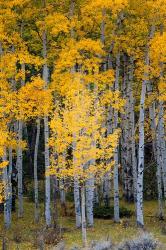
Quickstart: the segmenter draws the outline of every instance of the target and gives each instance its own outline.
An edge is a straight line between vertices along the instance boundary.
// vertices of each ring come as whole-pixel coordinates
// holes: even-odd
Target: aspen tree
[[[46,223],[49,227],[51,224],[51,207],[50,186],[50,176],[46,175],[45,180],[45,215]],[[47,32],[45,26],[42,34],[43,52],[42,50],[43,55],[43,59],[45,60],[43,67],[43,79],[45,82],[45,88],[47,88],[49,79],[49,71],[47,63]],[[48,120],[48,116],[45,116],[44,119],[44,130],[45,148],[45,171],[47,171],[50,165],[49,146],[48,141],[49,143],[49,129]],[[46,2],[47,1],[43,0],[43,8],[46,8]]]
[[[119,222],[120,219],[119,214],[119,180],[119,176],[118,172],[119,164],[118,147],[118,145],[115,149],[114,158],[115,163],[114,168],[114,202],[114,220],[115,222]],[[115,86],[114,84],[115,91],[118,91],[119,89],[119,79],[120,61],[120,53],[118,53],[116,57],[116,71],[115,82]],[[114,129],[117,129],[118,127],[118,111],[116,110],[114,110]]]
[[[144,163],[144,150],[145,136],[144,131],[145,111],[145,102],[147,87],[148,82],[148,78],[149,76],[147,71],[145,71],[144,74],[144,78],[142,82],[141,96],[140,101],[139,128],[139,142],[138,161],[138,167],[137,186],[137,222],[138,226],[142,227],[144,226],[143,213],[143,183]],[[145,55],[145,64],[147,68],[150,64],[149,53],[149,45],[147,45]],[[152,26],[151,29],[150,34],[150,38],[152,38],[154,31],[154,26]]]
[[[35,222],[38,222],[39,220],[39,203],[38,192],[39,194],[38,187],[38,173],[37,175],[38,171],[38,150],[39,146],[40,132],[40,119],[37,119],[36,124],[37,124],[36,128],[37,126],[36,139],[35,143],[34,158],[34,185],[35,201]]]

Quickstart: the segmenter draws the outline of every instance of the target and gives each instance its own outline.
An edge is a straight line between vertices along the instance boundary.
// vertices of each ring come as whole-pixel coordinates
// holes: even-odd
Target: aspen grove
[[[6,249],[47,249],[47,243],[48,232],[53,246],[63,241],[63,229],[72,217],[74,221],[72,229],[81,232],[83,249],[91,249],[88,235],[95,230],[97,218],[106,218],[105,211],[107,211],[107,219],[114,222],[114,225],[122,225],[124,220],[121,204],[125,204],[125,213],[131,214],[135,230],[146,230],[146,207],[147,201],[156,203],[155,219],[162,224],[165,218],[166,194],[166,0],[22,0],[0,0],[0,160],[0,207],[1,225],[4,249],[9,232],[13,230],[13,225],[25,220],[28,206],[33,220],[33,226],[39,232],[40,244],[36,248],[23,246],[17,248],[13,245]],[[29,221],[25,221],[25,228],[29,226]],[[154,248],[137,248],[141,249],[156,249]]]

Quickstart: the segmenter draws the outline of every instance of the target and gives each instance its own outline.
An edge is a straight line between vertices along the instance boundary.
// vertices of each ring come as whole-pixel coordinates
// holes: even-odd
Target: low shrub
[[[158,244],[156,240],[153,237],[153,236],[147,233],[143,233],[143,234],[136,238],[131,240],[125,241],[127,242],[122,243],[118,246],[117,247],[116,249],[119,250],[152,250],[157,249]]]
[[[34,246],[38,249],[45,249],[45,245],[52,245],[56,246],[60,245],[62,239],[61,235],[60,230],[53,227],[45,227],[47,228],[42,228],[37,230],[34,235]]]
[[[22,233],[20,229],[16,230],[13,232],[13,240],[17,243],[21,243],[23,240]]]
[[[121,243],[117,245],[113,245],[111,241],[111,240],[93,241],[88,248],[88,250],[149,250],[162,249],[158,247],[160,247],[160,244],[154,239],[152,235],[147,233],[144,233],[139,236],[131,240],[126,241]],[[76,246],[74,247],[73,247],[69,250],[83,250],[83,248],[80,248]]]
[[[112,245],[111,241],[96,241],[92,242],[90,249],[93,250],[111,250],[112,249]]]

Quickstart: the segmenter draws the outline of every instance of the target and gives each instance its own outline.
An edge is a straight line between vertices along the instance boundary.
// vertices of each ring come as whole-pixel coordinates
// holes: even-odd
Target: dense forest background
[[[166,4],[165,0],[60,0],[0,0],[0,168],[0,206],[2,249],[57,249],[68,249],[76,243],[86,249],[161,249],[166,244],[163,236],[166,232],[165,217],[166,182],[166,115],[165,111],[166,91],[166,34],[165,30]],[[140,238],[118,245],[118,237],[125,240],[141,233]],[[103,237],[112,238],[113,242],[108,239],[98,244]],[[97,243],[91,243],[91,239],[97,239]],[[159,237],[160,243],[152,238]]]

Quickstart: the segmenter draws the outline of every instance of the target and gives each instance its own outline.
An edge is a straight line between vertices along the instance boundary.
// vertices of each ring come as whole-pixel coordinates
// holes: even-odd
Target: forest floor
[[[13,213],[12,218],[12,224],[11,228],[6,233],[3,228],[3,214],[0,214],[0,239],[1,241],[0,246],[0,250],[2,245],[2,237],[6,236],[6,240],[8,247],[7,249],[13,250],[17,249],[21,250],[32,249],[37,249],[35,246],[35,236],[37,231],[42,227],[44,214],[41,207],[40,222],[37,226],[34,222],[33,215],[33,203],[27,202],[25,199],[24,208],[24,218],[20,219],[17,219],[17,212]],[[90,242],[93,240],[103,240],[110,239],[114,243],[118,243],[121,241],[135,237],[140,231],[136,228],[135,217],[133,216],[128,219],[123,218],[119,224],[115,224],[112,220],[95,219],[95,224],[94,228],[87,229],[88,242]],[[145,225],[145,231],[152,233],[156,239],[166,246],[166,221],[159,221],[157,217],[157,201],[147,201],[144,203]],[[64,232],[62,236],[66,246],[66,249],[70,249],[71,246],[81,245],[81,232],[79,229],[75,229],[75,219],[72,215],[71,217],[60,217],[59,221],[60,225],[65,228]],[[134,210],[134,205],[126,203],[121,200],[121,204],[129,209]],[[54,249],[49,246],[45,249]]]

